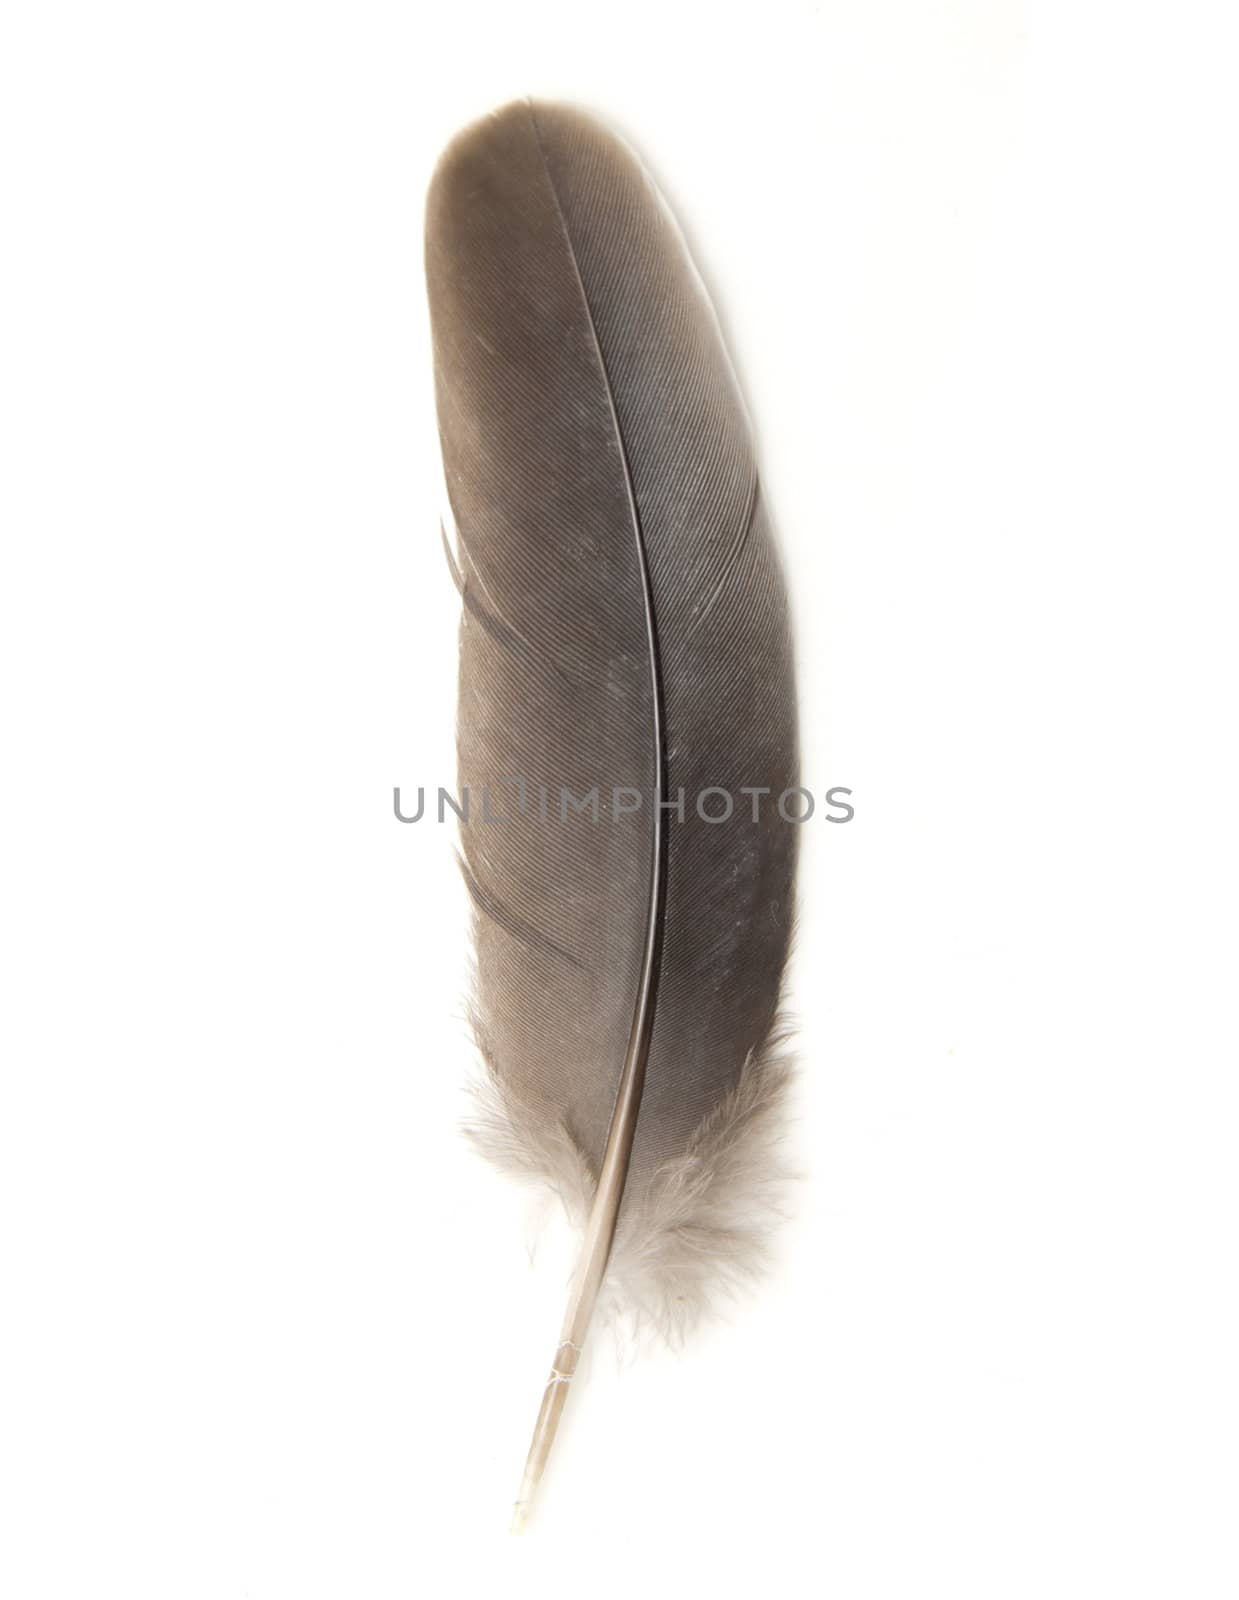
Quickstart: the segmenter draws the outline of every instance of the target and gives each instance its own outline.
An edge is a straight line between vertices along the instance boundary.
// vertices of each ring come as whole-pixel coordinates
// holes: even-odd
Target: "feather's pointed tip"
[[[519,1501],[515,1503],[509,1529],[511,1535],[517,1535],[524,1531],[527,1520],[527,1510],[524,1501]]]

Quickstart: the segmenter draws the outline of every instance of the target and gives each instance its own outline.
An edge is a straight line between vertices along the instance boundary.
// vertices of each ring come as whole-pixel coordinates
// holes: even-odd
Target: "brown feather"
[[[582,112],[522,101],[467,129],[445,152],[428,195],[426,245],[440,431],[463,599],[458,724],[459,781],[474,797],[461,848],[476,915],[476,1027],[492,1090],[486,1143],[509,1166],[546,1177],[584,1214],[586,1250],[543,1412],[557,1412],[599,1291],[676,1330],[759,1254],[775,1112],[787,1071],[770,1048],[790,936],[797,827],[781,820],[774,802],[797,783],[794,695],[786,595],[760,489],[748,418],[708,299],[668,208],[628,147]],[[696,802],[706,789],[732,797],[728,821],[704,821]],[[565,789],[577,800],[597,790],[599,817],[564,806]],[[477,819],[483,789],[502,824]],[[725,810],[723,795],[704,797],[710,814]]]

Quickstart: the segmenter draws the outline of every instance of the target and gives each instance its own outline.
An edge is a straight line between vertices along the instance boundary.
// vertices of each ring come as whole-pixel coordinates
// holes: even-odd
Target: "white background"
[[[629,1595],[1229,1597],[1237,1592],[1235,603],[1237,324],[1235,37],[1229,5],[937,3],[315,5],[11,5],[0,42],[4,856],[0,1587],[11,1599]],[[855,822],[808,825],[794,991],[803,1066],[794,1143],[805,1176],[769,1292],[681,1358],[594,1359],[530,1532],[513,1541],[506,1521],[560,1312],[566,1263],[555,1237],[530,1269],[526,1207],[456,1137],[469,1048],[460,1019],[465,921],[447,827],[397,825],[390,790],[451,780],[456,598],[443,563],[420,245],[422,193],[437,150],[464,120],[524,91],[583,101],[628,134],[658,174],[702,262],[750,399],[797,607],[807,782],[855,789]]]

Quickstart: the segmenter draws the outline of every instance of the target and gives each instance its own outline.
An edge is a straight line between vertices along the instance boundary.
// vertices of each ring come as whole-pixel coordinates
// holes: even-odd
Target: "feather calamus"
[[[462,826],[463,872],[475,908],[475,1032],[486,1070],[479,1140],[501,1166],[554,1187],[583,1226],[581,1254],[516,1507],[519,1526],[539,1480],[591,1320],[600,1304],[680,1336],[711,1301],[757,1268],[768,1231],[786,1066],[778,1051],[777,1010],[791,932],[796,833],[767,800],[797,785],[795,705],[786,593],[763,502],[747,414],[708,298],[666,204],[628,146],[581,111],[519,101],[464,130],[443,154],[427,197],[426,252],[440,437],[457,546],[452,568],[462,596],[458,726],[458,782],[504,818]]]

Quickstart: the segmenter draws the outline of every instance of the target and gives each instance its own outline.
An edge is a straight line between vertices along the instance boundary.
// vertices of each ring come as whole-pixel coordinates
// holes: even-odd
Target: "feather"
[[[720,1296],[758,1270],[765,1245],[787,1066],[778,1047],[778,1003],[791,932],[797,830],[778,803],[797,783],[795,704],[786,595],[756,468],[750,423],[708,298],[666,204],[628,146],[585,114],[559,105],[517,102],[463,131],[442,155],[427,198],[426,253],[440,438],[457,548],[452,567],[462,596],[458,723],[458,782],[473,806],[462,832],[463,873],[474,907],[476,1035],[486,1074],[478,1140],[501,1167],[554,1188],[584,1230],[579,1265],[535,1430],[514,1524],[523,1520],[546,1459],[594,1311],[649,1321],[675,1340]]]

